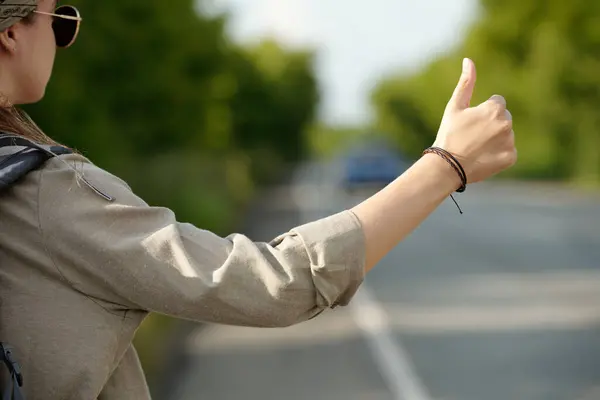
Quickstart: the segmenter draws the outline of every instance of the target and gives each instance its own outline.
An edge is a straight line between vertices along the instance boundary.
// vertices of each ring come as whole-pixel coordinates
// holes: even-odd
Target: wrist
[[[432,178],[439,182],[440,185],[447,190],[448,196],[459,189],[462,185],[461,177],[451,165],[443,158],[439,154],[429,153],[423,155],[419,161],[426,165],[432,176]]]

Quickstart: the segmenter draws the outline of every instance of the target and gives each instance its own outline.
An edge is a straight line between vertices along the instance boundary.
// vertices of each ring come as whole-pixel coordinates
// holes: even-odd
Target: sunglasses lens
[[[76,20],[55,17],[53,23],[53,29],[57,47],[68,47],[73,44],[78,34],[80,21]],[[79,17],[78,10],[71,6],[62,6],[55,9],[55,14],[73,17]]]

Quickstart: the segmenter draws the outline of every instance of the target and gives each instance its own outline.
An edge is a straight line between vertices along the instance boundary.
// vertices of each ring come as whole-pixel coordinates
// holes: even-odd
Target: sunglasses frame
[[[76,40],[78,36],[82,19],[81,15],[79,11],[76,7],[69,5],[61,5],[55,9],[55,12],[53,13],[44,12],[35,10],[34,13],[50,16],[57,18],[65,19],[70,20],[77,21],[76,29],[72,39],[67,45],[61,46],[56,46],[62,48],[67,48],[71,46]],[[64,15],[56,13],[57,9],[58,10],[62,8],[69,8],[75,11],[76,16]]]

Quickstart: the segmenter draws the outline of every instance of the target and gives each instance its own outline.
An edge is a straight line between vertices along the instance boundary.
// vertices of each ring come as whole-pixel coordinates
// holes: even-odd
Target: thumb
[[[463,59],[463,69],[458,83],[448,104],[448,108],[455,110],[463,110],[469,107],[475,86],[476,78],[476,69],[473,61],[467,58]]]

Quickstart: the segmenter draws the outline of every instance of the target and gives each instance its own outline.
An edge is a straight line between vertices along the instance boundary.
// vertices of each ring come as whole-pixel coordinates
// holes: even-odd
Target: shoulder
[[[143,201],[135,196],[127,182],[110,172],[96,165],[88,158],[80,154],[68,154],[51,158],[40,171],[39,186],[40,201],[65,204],[86,200],[95,203],[111,203],[118,199],[122,202],[131,203],[138,205],[146,205]]]
[[[174,213],[167,208],[151,207],[131,190],[125,181],[80,155],[63,155],[50,160],[40,172],[38,203],[38,225],[48,252],[74,268],[81,268],[89,263],[96,264],[102,257],[115,257],[105,262],[113,262],[123,256],[123,246],[139,243],[139,239],[150,235],[158,230],[176,223]]]

